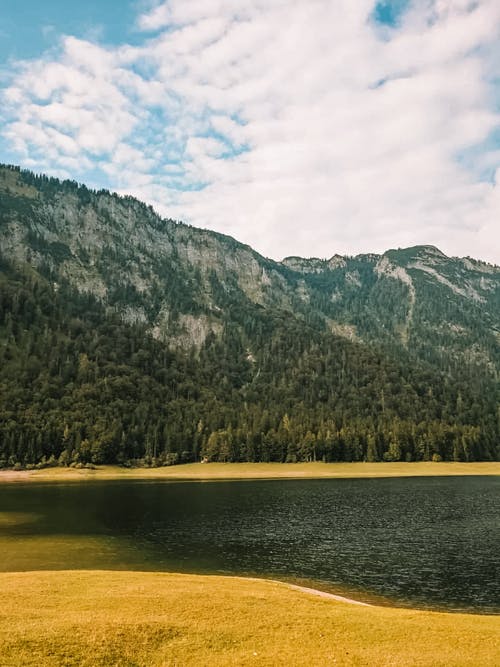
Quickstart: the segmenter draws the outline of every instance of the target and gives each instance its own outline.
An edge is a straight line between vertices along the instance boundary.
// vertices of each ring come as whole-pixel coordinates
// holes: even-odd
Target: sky
[[[0,0],[0,161],[135,196],[152,205],[161,215],[229,234],[275,260],[292,255],[327,258],[335,254],[356,254],[421,244],[433,244],[449,255],[473,257],[500,264],[500,4],[499,0],[73,0]]]

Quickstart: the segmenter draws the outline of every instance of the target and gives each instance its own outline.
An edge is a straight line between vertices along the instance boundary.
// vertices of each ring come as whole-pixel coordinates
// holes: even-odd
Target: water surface
[[[138,481],[9,484],[0,488],[0,571],[47,569],[133,569],[238,574],[310,581],[323,588],[367,596],[381,596],[405,605],[486,612],[500,612],[500,477],[440,477],[389,479],[342,479],[211,482]]]

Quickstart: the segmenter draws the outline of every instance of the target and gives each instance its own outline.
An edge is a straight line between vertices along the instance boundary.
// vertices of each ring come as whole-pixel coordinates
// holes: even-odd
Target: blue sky
[[[98,38],[107,44],[132,43],[141,43],[141,33],[136,29],[135,20],[141,8],[145,9],[150,3],[126,0],[90,0],[71,2],[64,0],[2,0],[0,19],[0,60],[6,62],[9,58],[22,59],[35,57],[47,49],[53,47],[59,35],[68,34],[83,38]],[[410,0],[382,0],[374,5],[373,18],[383,24],[395,27],[408,6]]]
[[[376,21],[394,27],[398,25],[409,5],[409,0],[381,0],[375,5],[374,12],[374,17]]]
[[[351,254],[429,242],[450,254],[475,256],[500,263],[500,3],[496,0],[280,0],[89,0],[82,2],[3,0],[0,9],[0,160],[130,194],[149,202],[162,214],[228,233],[277,259],[288,254],[327,257],[337,252]]]
[[[93,38],[97,37],[105,42],[115,44],[140,38],[139,33],[133,29],[135,18],[137,14],[137,3],[124,0],[46,0],[42,2],[36,0],[2,0],[0,11],[0,59],[4,62],[10,58],[20,59],[38,57],[45,49],[53,47],[62,34],[69,34],[84,38],[88,37]]]

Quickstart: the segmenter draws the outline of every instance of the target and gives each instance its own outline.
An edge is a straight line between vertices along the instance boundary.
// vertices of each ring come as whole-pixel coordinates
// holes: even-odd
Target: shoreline
[[[347,590],[345,594],[331,591],[339,588],[326,583],[328,590],[316,587],[322,584],[318,581],[299,579],[300,583],[294,583],[295,579],[279,579],[249,575],[174,571],[122,569],[63,569],[51,570],[39,569],[41,570],[0,571],[0,578],[8,576],[23,576],[75,574],[100,575],[106,574],[110,575],[151,576],[179,577],[189,581],[199,579],[216,580],[223,580],[229,582],[252,582],[258,585],[267,584],[298,592],[318,598],[355,606],[373,609],[420,613],[443,614],[451,616],[460,615],[479,617],[489,617],[500,618],[500,612],[490,611],[483,611],[473,608],[451,609],[444,607],[422,606],[412,606],[408,604],[402,604],[397,599],[386,597],[380,594],[358,592],[363,599],[353,598]]]
[[[326,590],[314,587],[321,584],[310,581],[311,585],[304,585],[285,579],[279,579],[249,575],[231,574],[184,572],[180,571],[101,569],[74,569],[42,570],[0,571],[0,580],[5,577],[16,576],[24,577],[62,575],[111,576],[150,577],[180,578],[187,581],[205,580],[209,581],[220,580],[228,584],[240,582],[244,584],[269,585],[290,591],[295,591],[314,598],[329,600],[351,606],[368,608],[374,610],[437,615],[500,618],[500,612],[482,612],[477,609],[464,610],[400,605],[395,599],[367,594],[366,598],[372,600],[369,602]]]
[[[90,468],[72,468],[58,467],[35,470],[0,470],[0,483],[45,482],[57,482],[131,480],[210,481],[320,479],[367,479],[405,477],[478,476],[484,475],[495,476],[500,475],[500,462],[476,462],[466,463],[458,462],[366,463],[362,462],[350,463],[195,463],[155,468],[129,468],[113,465]]]
[[[309,594],[322,598],[334,600],[338,602],[366,607],[375,607],[380,605],[376,605],[358,600],[348,597],[314,588],[283,582],[279,580],[269,580],[275,583],[280,583],[285,585],[290,589]],[[400,608],[395,606],[392,608]],[[392,606],[388,604],[387,607]],[[417,612],[417,609],[413,610]]]
[[[226,575],[229,577],[259,581],[264,581],[285,586],[290,589],[294,590],[320,598],[332,600],[348,604],[375,609],[388,609],[420,613],[428,613],[475,616],[488,616],[500,618],[500,609],[496,611],[465,607],[461,608],[451,608],[422,603],[420,607],[408,600],[400,600],[367,591],[350,592],[349,588],[344,588],[326,583],[324,587],[321,581],[300,579],[294,584],[295,580],[264,578],[236,575]]]

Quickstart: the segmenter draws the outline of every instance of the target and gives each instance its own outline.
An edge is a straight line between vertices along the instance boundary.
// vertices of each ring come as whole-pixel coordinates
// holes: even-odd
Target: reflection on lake
[[[245,574],[286,579],[305,579],[327,588],[385,596],[402,604],[500,612],[500,532],[500,477],[432,478],[221,482],[96,482],[61,484],[11,484],[0,487],[0,570],[63,569],[132,569]]]

